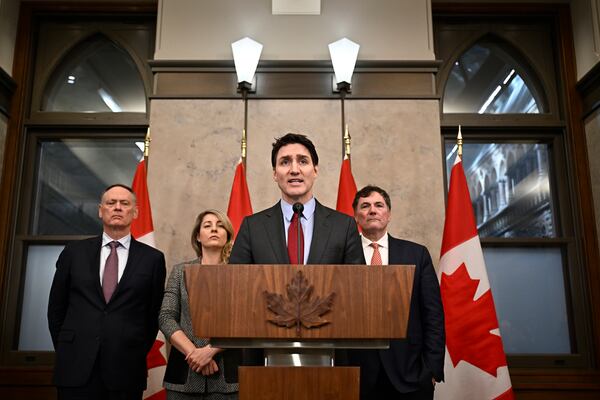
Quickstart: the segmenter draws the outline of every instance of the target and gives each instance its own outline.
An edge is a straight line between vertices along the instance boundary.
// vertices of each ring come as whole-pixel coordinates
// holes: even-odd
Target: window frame
[[[563,253],[567,306],[571,312],[569,319],[573,355],[567,357],[551,355],[512,355],[507,357],[511,374],[517,371],[527,377],[524,381],[542,381],[553,374],[547,371],[559,369],[563,372],[593,368],[598,361],[598,347],[593,345],[599,338],[590,317],[594,312],[587,280],[590,266],[584,263],[592,259],[597,260],[597,252],[591,253],[586,245],[586,235],[589,231],[581,214],[589,214],[590,210],[581,208],[582,202],[576,190],[586,183],[576,178],[581,169],[576,157],[574,143],[577,139],[581,143],[582,126],[575,119],[572,108],[578,105],[570,90],[570,80],[574,80],[574,66],[572,57],[572,35],[565,28],[570,21],[568,6],[530,5],[517,6],[497,5],[464,5],[457,7],[438,4],[433,11],[433,22],[435,49],[441,49],[442,56],[436,51],[436,57],[444,60],[435,81],[442,105],[445,85],[455,60],[480,39],[491,33],[502,35],[502,25],[514,27],[516,21],[526,14],[528,23],[533,20],[547,24],[549,28],[549,47],[553,69],[537,69],[538,76],[545,90],[550,109],[548,114],[444,114],[440,104],[441,139],[443,150],[448,140],[455,140],[458,124],[462,125],[464,141],[486,141],[495,142],[527,138],[539,140],[555,135],[553,150],[549,160],[554,170],[562,172],[551,177],[555,182],[556,191],[553,195],[558,213],[555,220],[560,221],[561,235],[555,239],[481,238],[482,247],[522,247],[559,246]],[[442,43],[440,31],[446,23],[452,30],[462,24],[466,31],[461,38]],[[531,378],[532,368],[547,372],[533,374],[538,376]],[[447,196],[446,165],[444,161],[444,181]],[[600,288],[596,282],[590,290],[596,293]],[[519,50],[521,41],[511,43]],[[597,238],[592,228],[593,238]]]
[[[577,239],[572,217],[562,209],[572,209],[568,186],[566,152],[562,134],[563,128],[537,128],[511,127],[503,128],[497,127],[484,129],[474,126],[462,126],[463,144],[471,142],[482,143],[543,143],[549,145],[549,175],[557,235],[553,238],[512,238],[480,237],[482,248],[492,247],[496,248],[509,247],[535,248],[544,247],[560,248],[563,259],[563,270],[570,339],[573,354],[532,354],[528,355],[514,354],[506,354],[510,368],[584,368],[590,365],[589,325],[586,319],[590,309],[582,296],[573,296],[574,286],[580,287],[585,280],[585,276],[580,265],[577,248]],[[456,126],[442,126],[442,146],[456,141]],[[448,183],[448,169],[444,161],[444,186],[447,197]]]
[[[35,163],[38,140],[62,138],[86,138],[95,139],[130,138],[143,141],[149,125],[149,108],[153,77],[148,61],[153,56],[156,25],[156,4],[134,5],[107,5],[89,4],[73,5],[60,10],[58,15],[51,4],[26,4],[22,4],[18,38],[24,43],[17,42],[16,47],[23,51],[15,56],[15,80],[22,83],[14,98],[21,111],[10,123],[9,128],[13,141],[7,140],[7,164],[13,166],[4,169],[3,194],[8,194],[2,202],[3,216],[12,222],[0,231],[0,237],[5,239],[0,251],[4,257],[4,264],[0,268],[5,273],[0,275],[0,283],[5,290],[2,294],[3,305],[0,309],[0,320],[3,327],[0,337],[0,366],[7,365],[23,367],[48,367],[54,363],[54,351],[19,351],[18,346],[27,253],[27,246],[41,244],[59,245],[89,237],[80,235],[31,235],[29,229],[36,167]],[[52,19],[63,21],[111,19],[115,24],[105,24],[99,29],[92,27],[68,38],[73,47],[99,32],[117,43],[134,61],[144,85],[146,100],[146,113],[125,112],[119,113],[75,113],[34,111],[40,109],[44,89],[55,68],[71,48],[61,50],[59,54],[49,54],[39,58],[39,25]],[[115,25],[119,25],[123,19],[132,20],[145,31],[149,43],[129,43],[121,37],[114,39],[109,30]]]

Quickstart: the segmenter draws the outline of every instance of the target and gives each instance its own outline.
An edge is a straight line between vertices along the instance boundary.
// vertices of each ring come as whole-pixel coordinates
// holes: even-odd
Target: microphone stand
[[[301,230],[301,221],[300,221],[302,213],[304,207],[302,203],[297,202],[293,206],[293,210],[297,215],[298,216],[297,221],[297,258],[298,264],[304,264],[304,262],[300,262],[300,260],[304,261],[303,258],[303,252],[301,248],[301,238],[300,234]]]

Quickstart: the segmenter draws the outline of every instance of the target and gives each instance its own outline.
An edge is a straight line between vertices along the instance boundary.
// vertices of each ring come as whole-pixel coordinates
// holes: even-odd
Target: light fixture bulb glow
[[[345,82],[350,83],[353,73],[360,46],[347,38],[343,38],[328,45],[337,83]]]
[[[247,37],[246,37],[231,44],[234,60],[238,83],[243,82],[252,82],[260,57],[263,47],[263,45]]]

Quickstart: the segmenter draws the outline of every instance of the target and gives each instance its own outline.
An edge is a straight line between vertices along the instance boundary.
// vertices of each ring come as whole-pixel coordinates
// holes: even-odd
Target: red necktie
[[[374,250],[371,260],[370,265],[382,265],[382,260],[381,255],[378,249],[379,247],[378,243],[372,242],[370,245]]]
[[[288,253],[290,264],[304,264],[303,256],[304,258],[304,239],[303,234],[302,225],[298,223],[298,219],[299,213],[294,213],[288,230]],[[298,234],[300,238],[300,260],[298,260]]]
[[[102,287],[104,296],[106,303],[108,303],[114,292],[117,286],[118,280],[118,262],[117,247],[121,244],[117,241],[113,241],[108,243],[111,249],[108,257],[106,260],[102,281]]]

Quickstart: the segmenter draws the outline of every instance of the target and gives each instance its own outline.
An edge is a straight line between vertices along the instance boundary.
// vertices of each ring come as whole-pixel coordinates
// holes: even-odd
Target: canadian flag
[[[352,208],[352,203],[357,191],[357,187],[352,172],[350,160],[346,154],[343,161],[340,172],[336,210],[352,217],[354,217],[354,211]]]
[[[146,167],[145,160],[142,160],[137,167],[133,181],[132,188],[136,195],[138,208],[138,218],[134,219],[131,225],[131,234],[137,240],[155,248],[154,232],[152,218],[146,175]],[[166,400],[166,392],[162,385],[164,375],[166,367],[166,352],[164,335],[159,331],[153,346],[147,356],[147,366],[148,370],[147,387],[143,394],[143,399],[156,400]]]
[[[236,168],[228,206],[227,214],[232,223],[234,230],[234,237],[236,236],[244,217],[251,215],[253,213],[247,184],[244,164],[240,158]]]
[[[462,165],[461,159],[457,157],[451,172],[445,223],[442,244],[439,273],[441,296],[444,307],[446,336],[445,382],[435,386],[435,400],[451,399],[471,400],[499,399],[504,400],[514,399],[513,392],[493,300],[471,203],[468,188]]]

